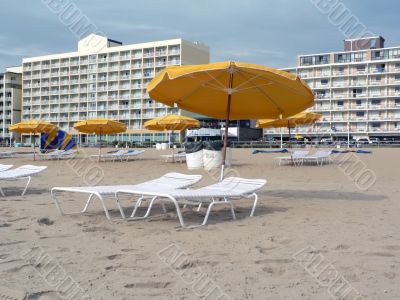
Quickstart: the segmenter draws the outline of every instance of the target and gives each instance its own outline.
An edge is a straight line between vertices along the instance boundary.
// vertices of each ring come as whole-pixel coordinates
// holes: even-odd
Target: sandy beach
[[[208,226],[192,229],[182,229],[172,206],[165,215],[158,206],[149,219],[138,221],[122,220],[113,197],[106,200],[113,220],[107,220],[98,200],[91,206],[88,213],[70,216],[60,216],[50,196],[50,189],[55,186],[81,186],[90,181],[100,184],[132,184],[155,178],[172,171],[190,174],[201,174],[204,178],[195,186],[202,186],[216,181],[217,175],[203,170],[187,170],[186,164],[164,163],[158,155],[168,153],[148,148],[140,160],[127,162],[107,162],[98,164],[88,160],[80,161],[78,171],[72,161],[34,161],[29,157],[0,159],[0,163],[18,166],[25,164],[47,165],[48,169],[33,178],[26,195],[20,196],[23,185],[21,181],[0,182],[7,196],[0,198],[0,295],[13,294],[15,299],[101,299],[337,299],[340,295],[347,299],[400,299],[400,266],[399,167],[399,149],[373,149],[373,154],[346,154],[349,160],[335,158],[333,164],[321,166],[278,166],[273,158],[282,154],[251,154],[251,149],[234,149],[233,154],[234,174],[247,178],[263,178],[269,181],[259,193],[259,202],[254,218],[247,217],[252,204],[248,199],[235,202],[238,219],[232,222],[229,210],[222,207],[212,214]],[[345,170],[353,161],[377,178],[368,184]],[[62,197],[65,210],[80,210],[87,198],[69,194]],[[184,211],[184,219],[191,223],[200,223],[205,211],[199,213],[188,209]],[[134,202],[126,198],[122,203],[127,210]],[[97,149],[83,149],[88,153],[96,153]]]

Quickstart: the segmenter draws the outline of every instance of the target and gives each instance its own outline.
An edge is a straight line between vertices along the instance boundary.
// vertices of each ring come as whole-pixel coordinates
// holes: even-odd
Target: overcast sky
[[[203,42],[210,46],[212,61],[229,60],[237,60],[277,67],[295,66],[297,54],[307,54],[342,50],[342,40],[349,37],[330,21],[328,15],[321,13],[313,3],[320,1],[333,3],[334,0],[158,0],[95,0],[15,0],[4,2],[0,11],[0,72],[7,66],[19,65],[24,57],[72,51],[76,50],[78,37],[59,20],[59,15],[47,7],[46,2],[73,4],[80,9],[81,14],[87,16],[91,23],[110,38],[129,44],[182,37],[188,40]],[[400,1],[396,0],[377,1],[373,0],[337,0],[365,25],[370,32],[386,37],[386,46],[395,46],[400,45],[399,17]]]

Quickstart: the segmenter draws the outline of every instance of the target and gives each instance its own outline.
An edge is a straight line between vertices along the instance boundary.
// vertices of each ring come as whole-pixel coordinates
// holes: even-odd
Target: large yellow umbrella
[[[46,132],[44,133],[49,133],[55,130],[57,130],[57,126],[53,124],[46,121],[40,120],[30,120],[14,124],[9,127],[9,131],[12,131],[17,132],[23,134],[32,134],[35,136],[36,134]],[[36,159],[35,152],[35,141],[33,141],[34,153],[34,160]]]
[[[289,117],[304,110],[314,104],[314,96],[310,88],[298,77],[289,73],[266,67],[245,63],[228,61],[201,65],[179,66],[167,67],[156,76],[149,84],[147,88],[150,97],[172,107],[175,103],[182,109],[212,117],[226,120],[225,126],[223,160],[221,172],[222,179],[225,165],[229,120]]]
[[[262,119],[257,121],[256,127],[261,128],[278,128],[287,127],[289,131],[289,142],[290,140],[290,128],[299,125],[313,124],[317,121],[322,118],[322,115],[317,113],[302,112],[297,114],[290,117],[277,119]],[[282,135],[281,137],[281,146],[282,144]]]
[[[114,134],[124,132],[126,131],[126,124],[117,121],[106,119],[91,119],[89,120],[80,121],[74,124],[74,128],[80,132],[84,133],[93,134],[98,134],[101,140],[101,134]],[[99,144],[99,159],[100,161],[101,149],[101,142]]]
[[[165,130],[172,131],[182,131],[190,128],[199,127],[201,123],[197,120],[189,117],[179,115],[175,115],[171,114],[172,115],[168,115],[150,120],[144,123],[144,127],[149,130],[163,131]],[[172,160],[174,163],[174,149],[172,146]]]

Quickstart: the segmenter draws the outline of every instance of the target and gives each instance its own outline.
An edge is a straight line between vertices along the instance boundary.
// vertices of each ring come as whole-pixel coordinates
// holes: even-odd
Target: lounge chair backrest
[[[7,170],[13,167],[13,165],[10,165],[0,164],[0,172]]]
[[[0,178],[9,178],[18,177],[29,176],[40,172],[47,168],[47,166],[40,166],[28,165],[24,165],[17,168],[1,172],[0,173]]]
[[[304,157],[308,155],[309,151],[294,151],[292,154],[292,156],[293,158]]]
[[[233,191],[238,192],[241,194],[250,194],[259,189],[263,187],[268,181],[264,179],[248,179],[236,177],[228,177],[219,182],[218,183],[201,188],[198,190],[211,190],[226,191],[230,191],[235,190]]]
[[[147,181],[138,185],[142,185],[151,186],[157,188],[157,185],[169,186],[173,186],[173,188],[181,188],[189,186],[194,184],[201,180],[202,176],[203,175],[190,175],[172,172],[173,173],[168,173],[164,175],[159,178],[153,180]]]
[[[137,155],[141,154],[145,152],[145,150],[129,150],[123,155]]]
[[[330,150],[319,150],[315,152],[312,156],[313,156],[317,157],[322,158],[326,157],[330,155],[332,151]]]

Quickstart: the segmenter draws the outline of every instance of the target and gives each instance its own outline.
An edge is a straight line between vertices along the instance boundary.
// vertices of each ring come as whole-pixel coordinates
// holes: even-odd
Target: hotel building
[[[143,129],[143,123],[150,119],[172,113],[177,114],[185,113],[175,107],[168,107],[151,99],[146,91],[147,85],[158,72],[167,66],[174,65],[199,64],[208,63],[210,58],[209,49],[206,45],[181,39],[176,39],[137,44],[127,45],[98,35],[92,34],[78,42],[78,50],[74,52],[27,58],[23,59],[23,75],[22,120],[41,119],[49,121],[57,125],[62,129],[73,134],[77,133],[73,128],[74,123],[80,120],[96,118],[107,118],[121,121],[125,123],[128,129],[126,133],[118,136],[118,140],[138,142],[151,141],[162,141],[167,139],[167,134],[162,132],[155,133]],[[80,142],[94,142],[93,136],[80,135]],[[23,141],[29,141],[30,136],[26,136]],[[109,140],[117,139],[111,136]]]
[[[11,67],[6,69],[6,72],[0,74],[0,141],[3,145],[9,143],[11,139],[19,138],[19,135],[15,133],[11,133],[7,130],[9,126],[14,123],[20,122],[21,118],[21,104],[22,94],[21,90],[22,72],[22,67]]]
[[[370,137],[387,138],[400,136],[400,47],[384,48],[384,39],[380,36],[371,38],[344,40],[344,51],[306,55],[299,55],[297,67],[283,70],[296,74],[304,80],[315,93],[315,106],[309,110],[323,115],[322,119],[313,126],[299,126],[297,133],[311,137],[331,137],[339,139],[347,139],[349,129],[351,138]],[[278,137],[280,129],[266,129],[263,133],[271,136]],[[286,128],[282,132],[287,133]]]

